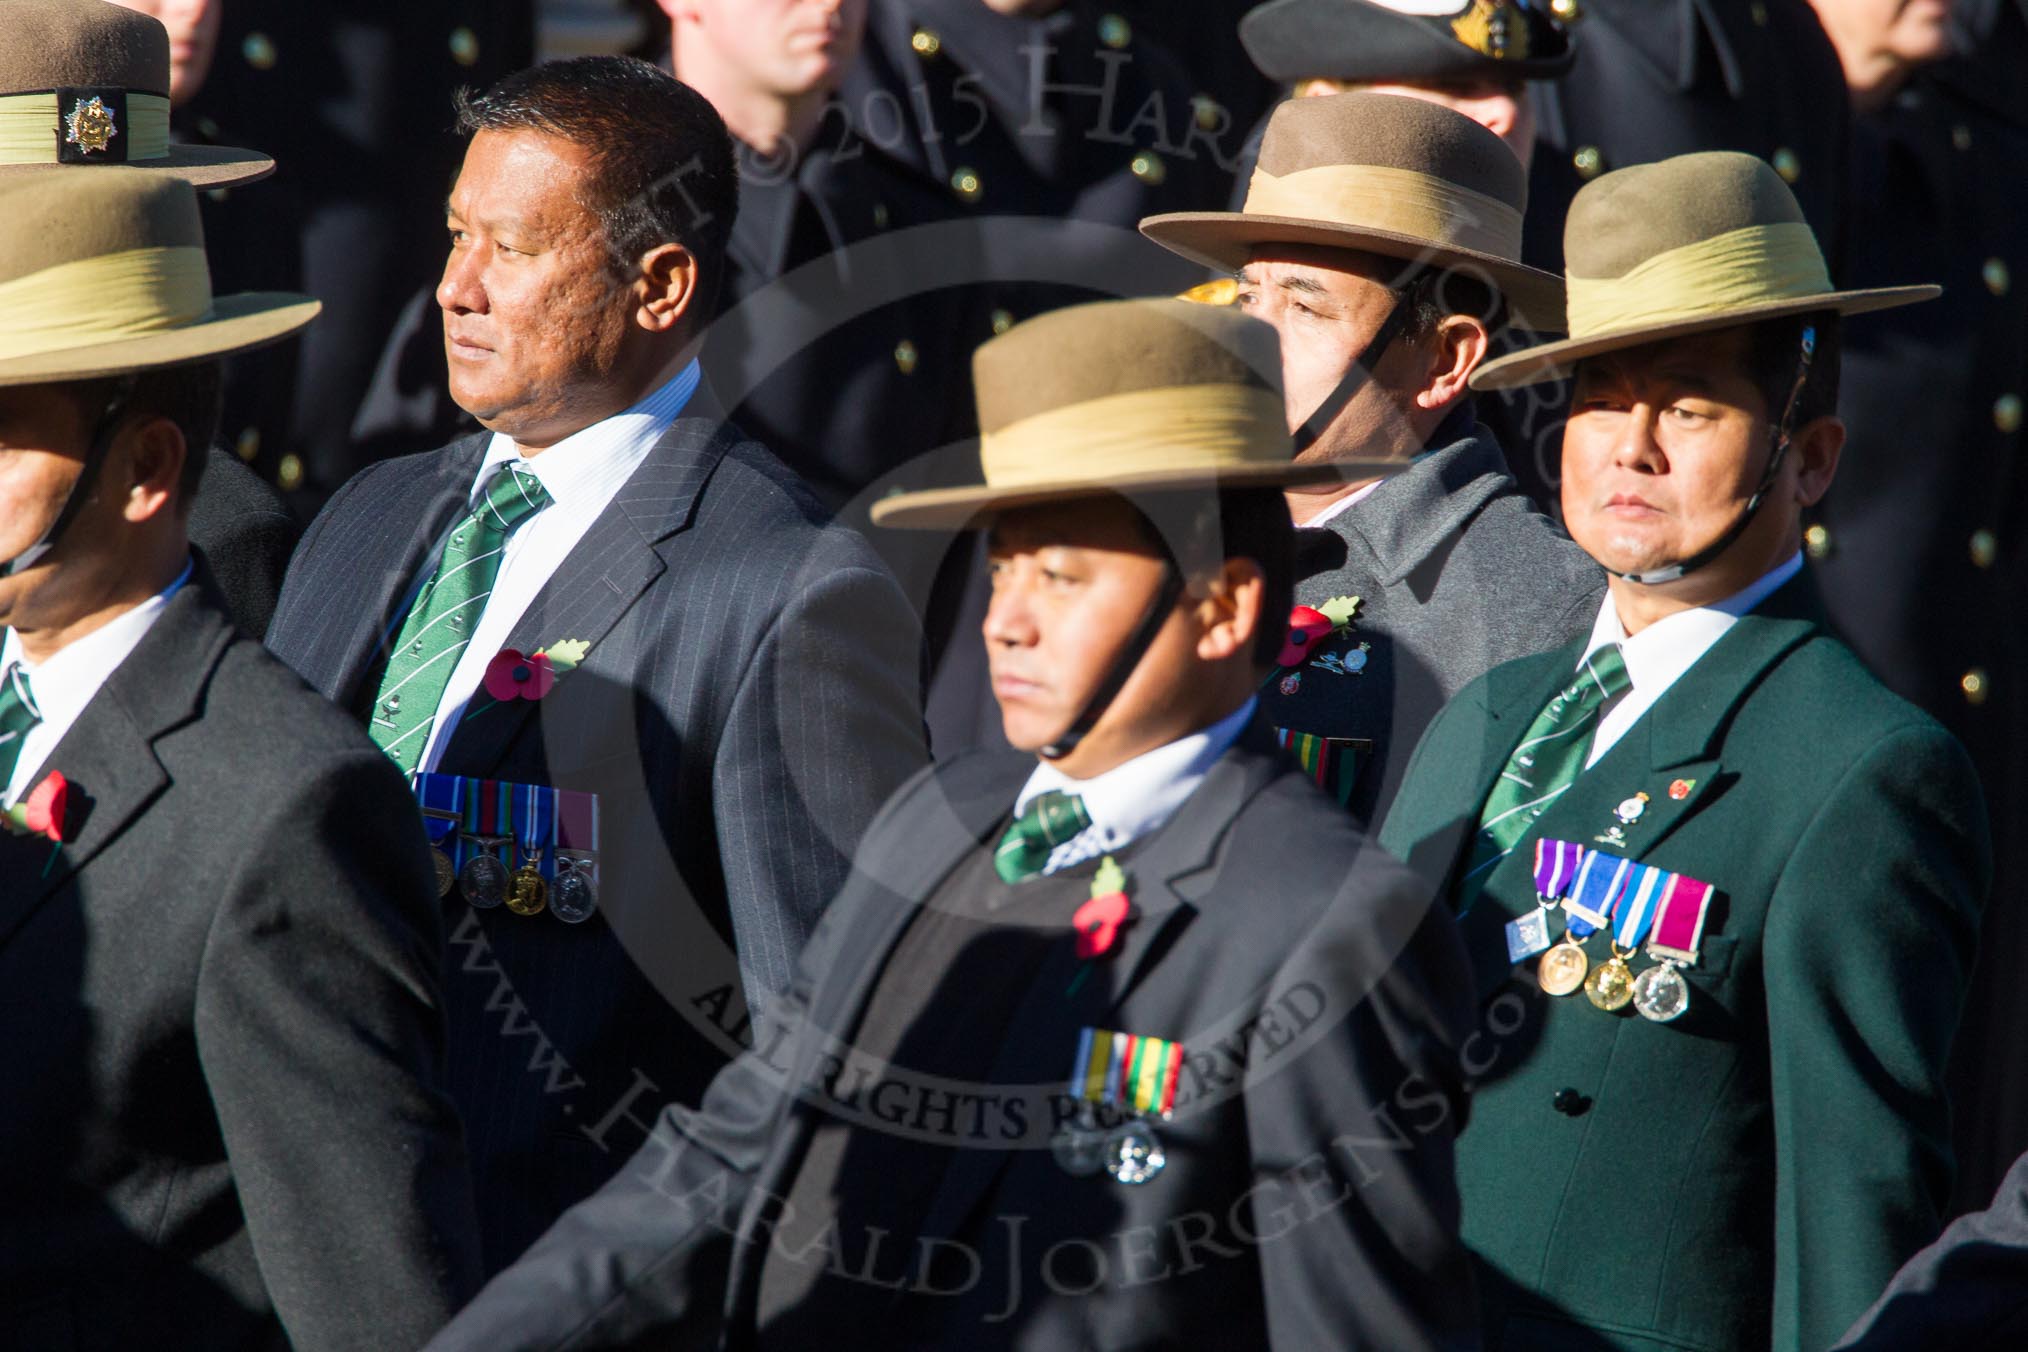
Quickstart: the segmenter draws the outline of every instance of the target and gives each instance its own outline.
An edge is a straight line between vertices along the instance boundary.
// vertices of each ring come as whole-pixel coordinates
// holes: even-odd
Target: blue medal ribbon
[[[520,862],[535,865],[545,879],[553,879],[555,871],[555,790],[548,786],[521,786]]]
[[[1569,935],[1581,941],[1610,924],[1615,907],[1623,895],[1628,878],[1634,866],[1633,861],[1608,855],[1598,850],[1587,854],[1569,898],[1564,901]]]
[[[1635,864],[1633,875],[1628,881],[1615,921],[1613,939],[1616,948],[1631,954],[1645,938],[1656,913],[1658,905],[1674,875],[1664,870],[1643,864]]]

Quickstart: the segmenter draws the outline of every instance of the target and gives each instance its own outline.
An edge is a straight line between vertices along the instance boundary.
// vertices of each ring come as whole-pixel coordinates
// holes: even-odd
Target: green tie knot
[[[9,666],[0,680],[0,799],[4,797],[27,735],[42,720],[25,668],[18,662]]]
[[[995,869],[1002,880],[1011,884],[1023,881],[1040,873],[1057,847],[1073,839],[1091,825],[1091,819],[1080,797],[1066,792],[1052,790],[1035,796],[1004,834],[995,852]]]
[[[514,465],[509,465],[494,474],[472,516],[485,527],[507,536],[518,524],[551,502],[548,492],[534,475]]]

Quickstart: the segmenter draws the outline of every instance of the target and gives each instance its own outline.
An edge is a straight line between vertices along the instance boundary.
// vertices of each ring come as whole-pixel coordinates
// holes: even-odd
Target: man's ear
[[[1827,415],[1814,420],[1793,434],[1789,453],[1795,463],[1796,497],[1799,506],[1807,508],[1819,502],[1831,486],[1846,439],[1846,427],[1838,417]]]
[[[696,307],[700,280],[697,259],[686,247],[672,242],[659,245],[643,256],[633,288],[637,303],[636,322],[651,332],[668,334]]]
[[[1440,320],[1432,339],[1428,362],[1416,400],[1418,407],[1433,411],[1443,411],[1469,394],[1469,379],[1486,357],[1490,344],[1490,336],[1484,323],[1471,315],[1452,314]]]
[[[175,507],[184,466],[190,451],[181,428],[170,417],[154,416],[126,427],[117,439],[116,467],[122,470],[107,485],[124,495],[118,506],[125,520],[136,523],[148,521]]]
[[[1250,558],[1236,557],[1225,560],[1218,571],[1192,589],[1193,595],[1202,592],[1195,611],[1201,630],[1197,646],[1198,657],[1210,663],[1251,654],[1262,625],[1266,580],[1260,565]]]

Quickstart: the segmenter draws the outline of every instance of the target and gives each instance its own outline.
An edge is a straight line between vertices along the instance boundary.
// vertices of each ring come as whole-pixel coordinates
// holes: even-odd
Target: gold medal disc
[[[1627,1005],[1633,996],[1633,978],[1631,970],[1621,958],[1616,955],[1591,973],[1585,984],[1587,997],[1595,1007],[1607,1011],[1617,1010]]]
[[[446,897],[456,879],[456,871],[450,858],[442,849],[433,847],[431,853],[436,878],[438,897]]]
[[[1546,993],[1556,996],[1569,995],[1584,984],[1589,962],[1581,947],[1567,938],[1543,954],[1538,965],[1538,983]]]
[[[543,911],[547,903],[547,886],[538,869],[532,864],[526,864],[514,873],[510,882],[506,903],[509,909],[518,915],[533,916]]]

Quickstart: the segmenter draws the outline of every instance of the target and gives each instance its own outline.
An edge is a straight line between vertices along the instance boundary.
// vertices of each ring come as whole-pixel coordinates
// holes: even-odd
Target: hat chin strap
[[[1782,414],[1772,434],[1772,447],[1766,470],[1739,516],[1712,544],[1680,561],[1648,572],[1614,572],[1623,581],[1651,586],[1673,582],[1714,562],[1731,548],[1746,532],[1774,484],[1792,441],[1792,425],[1797,405],[1809,373],[1816,345],[1815,326],[1804,326],[1797,371]]]
[[[1336,386],[1293,434],[1294,454],[1299,457],[1320,438],[1371,376],[1378,363],[1406,326],[1428,273],[1421,273],[1404,287],[1391,311]]]
[[[130,400],[135,382],[132,374],[117,378],[114,390],[95,422],[81,470],[57,516],[38,540],[6,563],[4,573],[11,576],[31,567],[54,549],[91,497],[100,471],[109,454],[114,434]]]
[[[1046,760],[1058,760],[1074,751],[1104,714],[1146,654],[1183,591],[1183,576],[1174,561],[1165,559],[1162,580],[1135,630],[1117,654],[1099,687],[1064,733],[1037,753]]]

